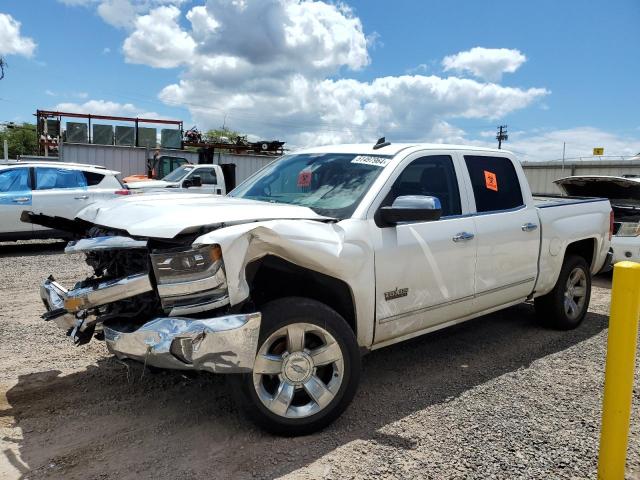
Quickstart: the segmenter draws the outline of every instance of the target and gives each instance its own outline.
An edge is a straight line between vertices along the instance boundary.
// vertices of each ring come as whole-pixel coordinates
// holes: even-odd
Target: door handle
[[[84,195],[80,196],[74,197],[74,199],[79,200],[85,200],[89,198],[89,196],[87,195]]]
[[[522,231],[527,232],[536,230],[538,227],[538,225],[534,223],[526,223],[521,226]]]
[[[25,203],[29,201],[30,199],[27,197],[19,197],[12,199],[13,204],[14,203]]]
[[[461,232],[457,234],[451,239],[455,242],[468,241],[474,238],[475,235],[473,233],[465,232]]]

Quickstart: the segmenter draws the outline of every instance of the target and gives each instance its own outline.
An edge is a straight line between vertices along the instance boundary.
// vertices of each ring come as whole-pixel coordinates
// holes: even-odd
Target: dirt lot
[[[358,395],[345,415],[326,431],[305,438],[285,439],[266,435],[248,423],[236,409],[222,377],[203,375],[191,380],[170,372],[153,375],[140,369],[129,371],[110,357],[100,342],[74,348],[56,327],[39,319],[42,308],[38,293],[39,280],[53,271],[62,283],[70,285],[87,269],[80,259],[64,258],[61,243],[0,246],[0,478],[130,479],[163,478],[393,478],[595,478],[609,294],[607,278],[597,280],[588,317],[580,328],[571,332],[550,331],[537,326],[532,306],[526,304],[374,353],[365,358],[363,377]],[[628,470],[632,479],[640,469],[640,416],[633,420]]]

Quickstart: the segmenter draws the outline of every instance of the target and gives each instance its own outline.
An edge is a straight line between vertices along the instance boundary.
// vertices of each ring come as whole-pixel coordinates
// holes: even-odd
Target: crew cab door
[[[20,217],[23,210],[30,210],[32,203],[32,195],[30,177],[30,172],[28,167],[19,167],[0,170],[0,234],[32,232],[33,228],[33,224],[21,222]]]
[[[376,315],[375,344],[426,329],[435,325],[465,316],[469,313],[473,299],[476,252],[475,227],[473,218],[464,214],[468,212],[466,197],[460,195],[464,190],[459,180],[462,167],[459,160],[448,154],[437,155],[422,153],[411,154],[398,170],[398,174],[390,178],[388,187],[382,191],[383,199],[377,208],[391,204],[400,195],[425,195],[438,197],[444,210],[439,220],[407,223],[389,227],[380,226],[378,221],[371,223],[375,251]]]
[[[523,173],[520,177],[511,159],[507,157],[499,157],[492,154],[475,154],[463,156],[475,203],[474,221],[477,240],[477,260],[475,274],[475,288],[474,313],[516,301],[523,300],[532,292],[537,275],[540,240],[540,224],[537,212],[530,199],[528,189],[523,191],[521,184],[526,181]]]

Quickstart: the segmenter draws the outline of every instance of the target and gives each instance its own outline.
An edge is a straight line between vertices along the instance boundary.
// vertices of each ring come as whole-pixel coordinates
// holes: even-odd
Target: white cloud
[[[148,13],[150,10],[159,6],[170,5],[180,5],[190,0],[58,0],[59,2],[69,6],[74,6],[91,7],[96,6],[98,15],[107,23],[118,28],[132,29],[135,25],[136,17]]]
[[[504,148],[522,154],[522,160],[553,160],[562,158],[563,142],[566,142],[566,158],[591,157],[593,147],[604,147],[605,155],[626,156],[631,156],[640,152],[640,138],[629,136],[604,131],[598,128],[586,126],[545,132],[523,132],[511,135]]]
[[[450,124],[454,118],[474,118],[495,119],[525,107],[550,93],[544,88],[515,88],[463,78],[419,75],[389,76],[366,82],[340,77],[343,70],[359,70],[369,65],[368,43],[360,20],[345,6],[315,1],[283,0],[243,1],[209,0],[206,5],[192,8],[185,16],[191,24],[191,31],[178,30],[177,15],[164,15],[145,25],[140,17],[135,30],[125,43],[126,59],[154,66],[185,66],[180,81],[163,89],[159,97],[167,104],[187,107],[195,121],[203,128],[220,125],[225,114],[236,129],[262,136],[283,138],[293,145],[354,141],[370,141],[385,133],[396,140],[460,140],[464,134]],[[179,40],[171,46],[186,45],[181,53],[159,55],[154,45],[167,43],[156,39],[151,46],[143,42],[153,34],[149,29],[151,25],[158,32],[166,31]],[[197,42],[194,47],[184,39],[185,35]],[[414,72],[426,70],[426,63]]]
[[[51,90],[47,89],[46,88],[45,93],[48,96],[57,96],[57,94]]]
[[[134,26],[137,12],[135,6],[128,0],[105,0],[99,3],[97,11],[101,18],[110,25],[121,28],[130,28]]]
[[[58,103],[54,108],[55,111],[59,111],[72,113],[93,114],[97,115],[124,116],[146,118],[152,118],[156,119],[161,118],[156,112],[148,112],[141,109],[130,103],[123,104],[111,101],[101,100],[90,100],[81,104],[69,102]]]
[[[368,82],[348,78],[348,72],[366,68],[371,60],[368,52],[378,40],[375,33],[366,35],[360,19],[344,4],[310,0],[211,0],[187,10],[183,21],[175,0],[126,0],[136,11],[130,33],[122,46],[126,61],[158,68],[183,67],[179,80],[161,90],[159,97],[165,104],[188,108],[194,121],[203,129],[219,126],[226,116],[232,127],[248,134],[283,139],[291,146],[338,142],[371,141],[385,134],[395,140],[464,141],[464,132],[451,124],[457,118],[497,119],[528,106],[549,94],[545,88],[518,88],[453,76],[424,75],[427,63],[419,66],[407,75],[376,78]],[[96,0],[102,5],[124,0]],[[503,65],[498,68],[505,71],[513,67]]]
[[[167,68],[175,67],[190,60],[197,44],[187,33],[182,31],[177,23],[181,11],[175,6],[163,6],[153,10],[147,15],[139,16],[135,22],[136,29],[124,42],[123,49],[127,62],[146,64],[154,67]]]
[[[490,81],[499,81],[504,73],[513,73],[526,61],[526,57],[519,50],[502,48],[497,49],[491,48],[475,47],[470,50],[461,52],[444,58],[442,64],[445,71],[469,72],[475,76]]]
[[[21,27],[21,23],[8,14],[0,13],[0,55],[20,55],[31,58],[37,45],[31,38],[22,36],[20,31]]]
[[[107,55],[107,54],[111,53],[111,49],[108,47],[103,48],[103,52],[102,50],[103,55]]]

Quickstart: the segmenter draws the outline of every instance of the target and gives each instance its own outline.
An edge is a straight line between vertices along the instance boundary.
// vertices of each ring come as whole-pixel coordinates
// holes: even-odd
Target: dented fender
[[[367,241],[369,237],[366,221],[356,219],[348,219],[335,223],[321,222],[309,220],[272,220],[231,226],[212,231],[197,238],[194,243],[194,247],[212,244],[220,244],[227,277],[230,303],[236,305],[247,299],[250,293],[246,275],[247,264],[267,255],[274,255],[295,264],[343,281],[348,285],[352,292],[357,324],[357,339],[360,346],[368,347],[373,343],[374,323],[374,258],[372,244]]]

